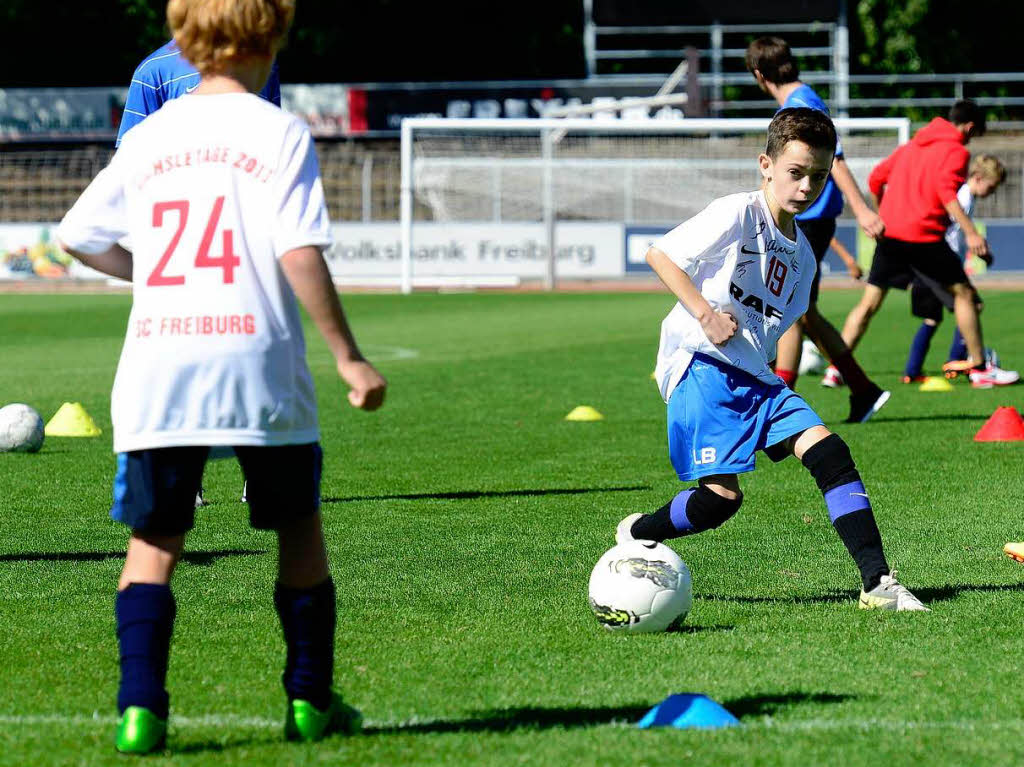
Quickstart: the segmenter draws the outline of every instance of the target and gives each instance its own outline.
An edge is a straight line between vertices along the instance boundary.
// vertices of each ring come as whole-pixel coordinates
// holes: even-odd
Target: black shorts
[[[916,274],[910,286],[911,309],[913,316],[932,320],[937,324],[942,322],[944,308],[952,313],[954,306],[954,295],[933,280]]]
[[[821,270],[821,263],[827,252],[836,230],[836,220],[831,218],[805,220],[796,221],[811,247],[818,265],[812,283],[809,299],[809,303],[814,304],[818,299]]]
[[[181,535],[194,527],[195,501],[210,448],[204,446],[160,448],[119,453],[111,517],[137,531],[161,535]],[[322,452],[318,442],[298,445],[264,446],[238,446],[234,448],[247,482],[246,494],[252,527],[259,529],[277,529],[293,519],[315,513],[319,509],[322,466]]]
[[[944,240],[925,243],[909,242],[882,237],[877,243],[871,268],[867,278],[867,283],[883,289],[895,288],[906,290],[916,275],[927,278],[945,290],[955,284],[967,284],[968,280],[961,261]]]

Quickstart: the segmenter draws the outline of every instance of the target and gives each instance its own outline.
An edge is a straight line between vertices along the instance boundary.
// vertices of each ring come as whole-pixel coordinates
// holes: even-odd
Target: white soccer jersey
[[[277,261],[284,253],[302,246],[329,247],[331,238],[316,154],[305,124],[253,94],[188,95],[169,102],[126,135],[117,153],[64,218],[56,234],[70,249],[99,254],[128,234],[133,245],[133,304],[111,397],[115,452],[189,445],[273,445],[311,442],[319,439],[314,387],[305,359],[305,346],[296,299]]]
[[[966,239],[959,224],[953,221],[947,230],[945,236],[946,241],[950,248],[962,258],[967,257]],[[975,201],[968,184],[964,183],[958,191],[957,198],[959,203],[968,217],[973,217]]]
[[[768,366],[775,357],[777,340],[807,309],[816,262],[810,245],[797,227],[797,241],[786,238],[776,227],[762,191],[730,195],[713,201],[709,206],[653,243],[686,273],[714,309],[731,313],[739,323],[736,334],[720,347],[709,341],[699,323],[679,301],[662,322],[656,376],[666,403],[688,366],[697,351],[733,366],[771,384],[783,383]]]

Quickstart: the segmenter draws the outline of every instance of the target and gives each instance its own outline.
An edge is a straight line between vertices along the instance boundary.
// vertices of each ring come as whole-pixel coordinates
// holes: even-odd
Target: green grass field
[[[213,462],[206,470],[207,499],[174,584],[179,607],[169,678],[173,711],[167,752],[147,762],[180,765],[406,764],[675,765],[684,764],[1011,765],[1024,763],[1024,687],[1021,682],[1024,568],[1000,554],[1004,541],[1024,538],[1024,443],[976,444],[971,438],[998,405],[1024,406],[1024,386],[929,395],[897,383],[914,323],[903,294],[892,295],[858,355],[877,381],[897,389],[889,405],[869,425],[845,426],[846,396],[805,377],[798,388],[850,445],[872,497],[890,559],[904,581],[934,609],[931,614],[882,614],[857,610],[858,573],[831,527],[815,483],[793,458],[775,466],[765,459],[743,481],[745,507],[723,529],[673,543],[694,572],[695,603],[683,630],[648,636],[616,636],[599,629],[585,601],[588,575],[625,513],[655,509],[680,489],[666,457],[663,404],[650,377],[667,296],[662,294],[348,296],[346,305],[360,341],[391,382],[385,409],[371,415],[349,409],[322,341],[307,328],[311,365],[317,380],[325,454],[324,513],[339,601],[337,685],[367,716],[366,734],[304,746],[283,743],[282,642],[271,599],[275,559],[273,535],[249,530],[235,462]],[[39,455],[0,454],[0,765],[126,765],[112,750],[117,672],[112,600],[127,533],[107,518],[113,471],[108,396],[130,303],[126,296],[0,295],[0,402],[27,401],[48,419],[63,401],[81,401],[105,432],[97,439],[48,438]],[[738,715],[744,726],[722,731],[640,731],[630,726],[647,708],[674,692],[706,692]],[[1024,363],[1024,294],[989,292],[984,316],[989,338],[1010,368]],[[824,313],[840,323],[857,295],[828,291],[822,299]],[[601,423],[569,423],[562,417],[580,403],[605,413]],[[928,359],[933,371],[943,359],[953,322],[946,322]]]

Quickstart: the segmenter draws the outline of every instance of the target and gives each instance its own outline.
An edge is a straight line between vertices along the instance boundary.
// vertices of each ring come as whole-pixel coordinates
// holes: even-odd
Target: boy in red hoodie
[[[879,212],[886,226],[885,234],[878,242],[862,299],[847,317],[842,334],[849,349],[854,349],[891,288],[906,289],[916,274],[932,280],[953,295],[955,319],[967,345],[968,358],[960,364],[975,386],[989,388],[1001,371],[985,361],[981,328],[973,291],[960,260],[945,241],[944,236],[951,220],[960,225],[969,252],[984,259],[989,259],[988,243],[978,232],[958,201],[957,192],[966,180],[970,156],[966,146],[971,137],[984,135],[985,115],[973,101],[963,100],[955,103],[949,113],[949,119],[935,118],[873,170],[868,181],[871,193],[879,203]]]

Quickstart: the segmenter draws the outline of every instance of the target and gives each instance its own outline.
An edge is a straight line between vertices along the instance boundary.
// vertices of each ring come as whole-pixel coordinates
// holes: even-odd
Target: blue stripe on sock
[[[695,490],[693,488],[679,492],[673,499],[670,506],[670,520],[678,532],[685,534],[694,532],[694,529],[686,514],[686,506],[689,499]]]
[[[836,487],[824,493],[824,497],[831,521],[835,522],[838,518],[856,511],[871,508],[870,503],[863,484],[859,480]]]

